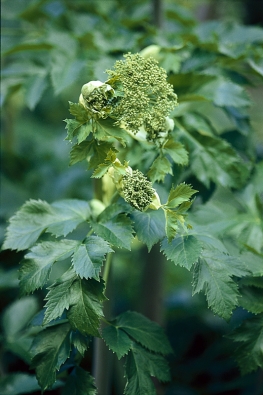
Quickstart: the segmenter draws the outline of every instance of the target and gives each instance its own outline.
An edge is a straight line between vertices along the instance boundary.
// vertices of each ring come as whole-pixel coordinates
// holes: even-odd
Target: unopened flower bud
[[[89,111],[96,115],[100,118],[106,118],[111,111],[111,100],[114,95],[114,90],[109,84],[103,83],[100,81],[91,81],[84,85],[81,90],[81,94],[79,98],[79,103],[85,107]]]

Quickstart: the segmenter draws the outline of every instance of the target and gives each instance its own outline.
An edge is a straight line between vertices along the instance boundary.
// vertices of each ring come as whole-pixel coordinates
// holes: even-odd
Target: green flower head
[[[177,104],[177,95],[174,93],[172,85],[167,82],[167,75],[165,70],[158,66],[158,62],[151,57],[146,59],[139,54],[128,54],[124,55],[125,60],[120,60],[115,62],[114,70],[106,70],[110,78],[107,82],[116,90],[117,101],[115,100],[112,111],[113,116],[117,121],[123,127],[128,131],[136,134],[142,126],[149,135],[149,140],[154,140],[153,131],[163,131],[167,130],[167,118],[170,112]]]
[[[81,90],[81,94],[79,99],[79,103],[83,105],[86,109],[96,115],[100,118],[106,118],[111,111],[111,102],[114,95],[114,89],[110,85],[106,83],[102,83],[101,81],[91,81],[84,85]]]
[[[150,181],[148,181],[146,177],[139,170],[135,170],[131,172],[127,172],[122,178],[122,194],[125,200],[132,206],[138,210],[143,211],[152,203],[155,192]]]

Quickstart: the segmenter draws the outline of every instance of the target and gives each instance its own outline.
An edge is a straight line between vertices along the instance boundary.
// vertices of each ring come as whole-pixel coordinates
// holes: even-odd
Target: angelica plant
[[[156,393],[151,377],[155,377],[163,383],[171,379],[166,356],[173,351],[162,328],[137,312],[127,311],[116,317],[106,317],[102,306],[106,300],[105,291],[108,285],[110,268],[119,249],[131,250],[136,238],[150,249],[157,243],[166,258],[189,270],[193,268],[193,293],[205,292],[209,306],[214,313],[227,320],[239,302],[238,279],[247,275],[260,275],[259,266],[256,262],[252,268],[248,267],[246,259],[240,261],[230,256],[220,241],[206,234],[204,230],[198,232],[188,219],[188,213],[197,190],[183,180],[175,186],[169,179],[166,199],[158,193],[158,182],[162,182],[172,175],[175,166],[188,165],[188,152],[178,137],[180,132],[187,134],[180,122],[173,119],[171,113],[177,105],[177,96],[171,84],[167,82],[167,74],[154,58],[128,53],[122,60],[118,60],[111,70],[106,70],[108,77],[105,81],[87,81],[80,89],[78,103],[69,102],[69,110],[72,118],[66,119],[67,139],[71,143],[70,166],[85,160],[95,185],[93,197],[90,201],[74,199],[59,201],[50,204],[41,200],[30,200],[11,218],[3,248],[7,249],[26,250],[19,273],[21,294],[26,296],[40,288],[47,288],[43,309],[35,321],[39,323],[36,332],[31,348],[31,367],[35,369],[38,381],[43,391],[50,389],[59,377],[66,383],[62,394],[96,394],[96,388],[92,375],[81,367],[81,361],[93,338],[101,338],[118,359],[125,359],[124,367],[126,382],[124,393],[128,395],[152,395]],[[54,263],[69,259],[70,263],[58,277],[51,280],[50,276]],[[138,147],[142,161],[129,161],[133,152]],[[81,223],[85,229],[85,235],[80,239],[75,230]],[[81,392],[80,381],[85,387],[85,392]],[[203,138],[212,139],[209,134]]]

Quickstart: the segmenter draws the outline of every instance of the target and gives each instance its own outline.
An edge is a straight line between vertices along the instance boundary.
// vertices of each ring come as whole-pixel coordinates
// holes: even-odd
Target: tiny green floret
[[[148,179],[139,170],[135,170],[130,173],[125,174],[122,179],[122,190],[124,199],[132,206],[138,210],[143,211],[152,203],[155,192],[150,181],[146,180]]]

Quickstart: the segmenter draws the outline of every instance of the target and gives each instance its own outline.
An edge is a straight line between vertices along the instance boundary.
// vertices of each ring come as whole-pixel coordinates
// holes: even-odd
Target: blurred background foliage
[[[66,135],[62,120],[68,117],[68,101],[77,102],[81,86],[90,80],[107,78],[103,72],[125,53],[144,50],[156,57],[168,73],[169,81],[174,85],[180,104],[173,113],[176,123],[176,138],[182,141],[190,152],[190,166],[185,169],[174,166],[173,174],[166,183],[188,181],[200,191],[196,203],[203,204],[213,196],[206,207],[213,213],[219,207],[218,218],[212,218],[216,222],[224,213],[224,207],[231,201],[233,210],[228,214],[234,221],[238,212],[253,212],[253,195],[261,193],[263,145],[261,100],[262,94],[263,60],[262,1],[251,0],[237,1],[170,0],[162,1],[136,0],[100,0],[2,0],[2,78],[1,95],[2,117],[1,180],[1,243],[3,239],[7,220],[28,198],[43,199],[49,202],[62,198],[92,199],[92,189],[89,172],[84,162],[72,167],[68,166],[70,145],[64,141]],[[209,312],[203,295],[191,296],[191,277],[187,271],[165,261],[159,319],[166,328],[175,353],[171,358],[172,382],[159,390],[169,395],[221,394],[238,395],[260,395],[263,385],[263,377],[260,371],[241,376],[232,356],[234,347],[231,341],[222,336],[251,313],[241,308],[237,309],[229,325]],[[39,393],[36,379],[28,369],[30,342],[35,333],[26,325],[39,309],[38,296],[41,301],[46,291],[19,299],[17,272],[20,254],[4,250],[1,254],[1,276],[0,283],[2,318],[2,347],[0,352],[1,394]],[[147,310],[147,303],[143,308],[145,271],[149,269],[146,252],[139,244],[134,246],[133,255],[121,251],[115,258],[112,276],[116,314],[130,308],[140,311]],[[253,238],[254,230],[243,228],[241,242],[250,234],[250,247],[262,254],[262,225],[257,230],[258,238]],[[197,226],[212,219],[204,209],[192,217]],[[130,163],[143,167],[148,158],[140,158],[140,152],[135,150]],[[219,164],[207,141],[217,146],[225,161]],[[121,374],[113,378],[113,394],[119,394]],[[90,370],[92,352],[88,352],[84,364]],[[146,291],[154,294],[154,285],[150,285]],[[244,187],[250,179],[253,187]],[[161,195],[166,191],[158,185]],[[60,391],[55,388],[50,393],[56,394]],[[238,197],[234,191],[241,188]],[[211,228],[211,232],[221,232],[217,229]],[[200,163],[200,156],[206,159]]]

